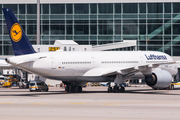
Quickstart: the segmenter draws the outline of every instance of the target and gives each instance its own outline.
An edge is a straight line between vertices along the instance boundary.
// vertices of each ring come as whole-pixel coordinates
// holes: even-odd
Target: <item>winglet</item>
[[[36,53],[28,39],[19,23],[12,10],[8,8],[2,8],[6,22],[10,37],[11,38],[11,42],[13,47],[14,53],[17,57],[17,55],[22,55]]]

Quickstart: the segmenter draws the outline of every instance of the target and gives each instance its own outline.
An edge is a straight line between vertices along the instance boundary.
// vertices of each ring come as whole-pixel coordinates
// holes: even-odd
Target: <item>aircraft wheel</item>
[[[66,85],[65,90],[65,92],[69,92],[69,87],[70,86]]]
[[[112,87],[108,87],[108,92],[111,93],[112,91]]]
[[[78,86],[78,93],[81,93],[82,91],[82,87],[80,86]]]
[[[76,92],[77,91],[77,87],[75,86],[71,86],[71,92]]]
[[[113,92],[114,90],[114,93],[119,93],[119,87],[118,86],[114,86],[113,90],[114,88]]]
[[[175,89],[174,88],[174,85],[171,85],[171,90]]]
[[[125,92],[125,88],[123,87],[122,86],[120,91],[123,93]]]
[[[154,90],[158,90],[158,88],[153,88]]]

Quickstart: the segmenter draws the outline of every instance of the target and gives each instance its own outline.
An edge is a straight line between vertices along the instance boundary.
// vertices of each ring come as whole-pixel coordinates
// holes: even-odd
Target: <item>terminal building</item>
[[[93,45],[91,46],[113,43],[121,42],[125,40],[137,40],[137,45],[135,50],[139,50],[144,51],[150,50],[151,51],[159,51],[164,52],[172,56],[177,60],[180,60],[180,1],[176,0],[137,0],[131,0],[127,1],[123,0],[88,0],[84,1],[80,0],[40,0],[40,45],[53,45],[55,42],[55,40],[74,40],[77,44],[82,45]],[[11,8],[15,14],[29,39],[32,44],[36,46],[37,26],[37,0],[0,0],[0,8]],[[13,55],[13,52],[8,32],[2,11],[0,11],[0,56],[6,56]],[[135,49],[129,48],[127,49],[112,49],[115,50],[133,50]]]
[[[124,40],[137,40],[137,49],[142,51],[146,50],[161,51],[166,53],[172,56],[180,56],[180,2],[177,0],[145,0],[132,0],[128,1],[120,0],[97,0],[99,1],[89,0],[84,1],[78,0],[70,0],[66,1],[52,0],[40,0],[40,4],[41,8],[40,13],[40,45],[47,45],[54,44],[55,40],[73,40],[80,45],[98,45],[110,43],[120,42]],[[0,8],[11,8],[16,15],[25,32],[30,40],[32,44],[36,44],[36,40],[37,6],[37,0],[7,0],[9,1],[0,0]],[[0,11],[0,55],[13,55],[13,51],[2,11]]]

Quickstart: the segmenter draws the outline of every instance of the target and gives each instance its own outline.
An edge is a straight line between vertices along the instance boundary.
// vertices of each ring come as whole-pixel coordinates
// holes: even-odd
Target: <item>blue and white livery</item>
[[[164,53],[160,52],[148,51],[97,51],[71,52],[61,51],[41,53],[36,53],[33,48],[25,34],[16,18],[13,13],[11,9],[7,8],[3,8],[3,10],[10,36],[14,51],[15,56],[13,57],[6,58],[6,61],[11,64],[27,71],[50,79],[54,79],[63,81],[66,85],[66,91],[76,91],[81,92],[84,84],[88,82],[113,82],[116,84],[113,88],[109,85],[108,90],[109,91],[119,92],[119,87],[122,92],[124,91],[124,86],[120,86],[125,80],[130,79],[135,77],[138,78],[144,77],[146,84],[154,88],[165,88],[169,86],[172,80],[172,77],[177,74],[177,69],[175,65],[175,61],[168,55]],[[143,76],[138,76],[139,72]]]

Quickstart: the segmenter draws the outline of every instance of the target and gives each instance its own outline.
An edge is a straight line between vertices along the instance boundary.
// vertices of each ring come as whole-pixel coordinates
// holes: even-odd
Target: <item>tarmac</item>
[[[145,86],[141,87],[141,86],[136,87],[132,86],[133,87],[126,87],[126,93],[107,93],[107,87],[89,87],[83,88],[83,93],[65,93],[64,88],[56,87],[50,87],[49,92],[31,92],[27,89],[20,89],[16,87],[10,88],[0,88],[0,119],[3,120],[50,120],[112,120],[164,120],[168,119],[173,120],[179,120],[180,104],[180,89],[170,90],[153,90],[149,87]]]

